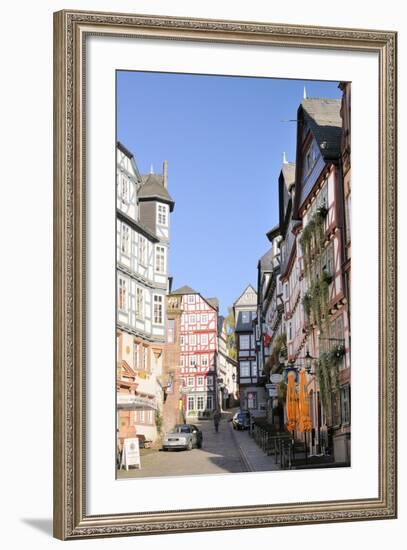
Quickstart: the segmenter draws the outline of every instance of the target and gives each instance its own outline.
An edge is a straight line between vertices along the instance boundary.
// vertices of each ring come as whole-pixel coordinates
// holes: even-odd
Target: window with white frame
[[[158,204],[157,207],[157,224],[159,225],[166,226],[167,224],[167,206],[162,204]]]
[[[138,415],[137,413],[138,418],[138,422],[140,423],[144,423],[145,419],[145,411],[143,410],[138,410]]]
[[[161,246],[156,246],[155,253],[156,251],[155,265],[155,269],[157,273],[165,273],[165,247]]]
[[[168,319],[167,326],[167,342],[170,343],[174,343],[175,339],[175,320],[173,319]]]
[[[250,335],[240,335],[239,340],[239,345],[240,349],[250,349]]]
[[[190,316],[189,314],[189,323],[191,324],[195,324],[196,322],[196,318],[195,314],[191,314]]]
[[[189,336],[189,345],[194,346],[196,345],[196,335],[194,334],[190,335]]]
[[[191,304],[195,302],[195,296],[193,295],[188,295],[187,300],[188,303]]]
[[[138,235],[138,263],[145,266],[147,263],[147,242],[144,236]]]
[[[198,376],[197,379],[197,385],[199,386],[203,386],[204,384],[204,380],[202,376]]]
[[[182,354],[180,357],[180,366],[183,367],[184,367],[184,357]]]
[[[206,324],[208,321],[208,315],[206,314],[202,314],[201,317],[201,322],[202,324]]]
[[[207,396],[207,402],[206,409],[209,410],[213,410],[213,396],[209,394]]]
[[[208,388],[209,387],[213,387],[213,376],[208,376],[206,378]]]
[[[240,376],[241,378],[250,377],[250,362],[248,361],[243,361],[245,362],[240,362]]]
[[[251,364],[251,375],[254,377],[256,377],[258,372],[257,363],[256,361],[252,361]]]
[[[142,319],[144,316],[144,289],[140,287],[136,287],[136,310],[135,312],[137,317]]]
[[[197,398],[197,410],[201,411],[204,410],[205,406],[204,400],[204,396],[202,395],[198,395]]]
[[[190,411],[194,410],[195,404],[195,400],[193,396],[188,396],[187,403],[187,407],[189,411]]]
[[[347,385],[343,387],[342,387],[340,391],[341,391],[341,409],[342,423],[345,424],[349,424],[350,422],[350,387],[351,386]]]
[[[208,345],[208,334],[201,334],[201,344],[205,346]]]
[[[180,345],[183,346],[184,344],[184,335],[181,335],[180,338]]]
[[[195,367],[196,365],[196,359],[195,355],[191,355],[189,358],[189,363],[191,367]]]
[[[143,349],[143,366],[142,364],[143,370],[147,371],[148,369],[148,364],[149,348],[144,346]]]
[[[202,355],[201,356],[201,366],[203,367],[207,367],[208,365],[208,355],[204,354]]]
[[[188,386],[194,386],[194,378],[192,377],[188,377]]]
[[[130,246],[130,229],[128,225],[122,222],[121,227],[121,251],[124,255],[129,256]]]
[[[257,392],[248,392],[247,395],[247,408],[250,409],[257,409]]]
[[[138,369],[139,367],[139,344],[135,341],[133,341],[133,368]]]
[[[154,321],[155,324],[163,324],[163,296],[161,295],[154,295],[153,301]]]
[[[129,201],[129,182],[125,176],[123,176],[121,180],[121,199],[122,203],[128,203]]]
[[[121,277],[119,277],[119,281],[118,282],[119,286],[118,291],[118,304],[119,310],[128,312],[127,311],[127,280]]]

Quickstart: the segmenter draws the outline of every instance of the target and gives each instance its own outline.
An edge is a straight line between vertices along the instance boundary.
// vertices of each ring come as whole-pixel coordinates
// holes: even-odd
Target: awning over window
[[[117,408],[121,410],[147,410],[145,409],[157,410],[157,402],[156,398],[143,397],[137,395],[125,394],[117,393]]]

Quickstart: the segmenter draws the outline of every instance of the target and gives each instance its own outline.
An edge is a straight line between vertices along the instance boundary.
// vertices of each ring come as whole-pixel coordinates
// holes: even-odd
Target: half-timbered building
[[[322,99],[305,99],[298,108],[296,162],[291,164],[284,159],[278,182],[279,196],[279,224],[266,234],[273,248],[261,258],[258,265],[258,328],[257,341],[263,354],[268,344],[270,352],[264,366],[267,375],[277,381],[292,368],[297,371],[306,367],[312,424],[311,437],[307,438],[308,453],[328,456],[339,464],[350,464],[350,320],[349,299],[351,250],[350,111],[350,83],[341,83],[342,100]],[[284,396],[284,382],[279,395],[273,398],[273,414],[269,418],[279,430],[284,429],[282,403]],[[296,437],[305,441],[305,436],[297,430]],[[271,266],[272,249],[275,261],[273,270]]]
[[[257,357],[254,323],[257,315],[257,294],[254,288],[249,284],[239,298],[234,302],[233,308],[235,319],[235,328],[237,352],[238,370],[238,379],[240,398],[240,408],[249,410],[253,416],[265,416],[266,412],[267,396],[265,388],[265,379],[264,372],[259,370],[258,366]]]
[[[219,304],[217,298],[205,298],[198,292],[187,285],[171,292],[170,297],[178,297],[180,302],[179,306],[182,311],[180,321],[180,374],[182,382],[183,408],[185,417],[202,417],[209,416],[221,406],[218,401],[217,390],[217,324]]]
[[[227,344],[227,339],[226,320],[224,316],[219,316],[218,319],[217,350],[218,348],[217,357],[218,400],[223,410],[234,406],[237,401],[237,361],[230,356]]]
[[[350,426],[349,401],[346,407],[341,406],[341,395],[350,400],[343,390],[342,371],[350,369],[350,331],[346,280],[344,268],[346,249],[344,198],[341,159],[341,140],[342,132],[341,101],[329,99],[305,99],[300,105],[297,115],[297,152],[293,209],[292,219],[301,221],[296,247],[298,260],[293,283],[301,280],[300,286],[302,309],[302,333],[296,333],[297,326],[293,320],[292,341],[288,337],[289,355],[294,360],[300,359],[308,351],[316,360],[315,376],[310,376],[309,387],[314,430],[310,451],[319,452],[328,449],[333,452],[336,462],[347,463],[350,459]],[[291,296],[295,287],[289,286],[290,305],[297,299]]]
[[[157,438],[156,418],[162,405],[163,394],[161,381],[163,348],[165,341],[166,295],[168,288],[169,215],[175,205],[168,192],[167,166],[164,162],[163,175],[151,174],[144,176],[140,174],[133,154],[119,142],[117,146],[116,197],[116,212],[117,242],[116,255],[117,277],[117,376],[118,436],[120,445],[125,436],[138,434],[151,441]]]

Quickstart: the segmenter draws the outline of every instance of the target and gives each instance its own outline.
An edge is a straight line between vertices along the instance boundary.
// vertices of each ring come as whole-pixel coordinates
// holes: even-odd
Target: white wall
[[[1,114],[1,192],[6,194],[0,202],[1,243],[7,249],[2,253],[1,290],[1,363],[3,376],[9,375],[2,387],[2,446],[1,461],[3,510],[1,535],[3,546],[10,549],[28,546],[33,549],[56,547],[62,544],[50,537],[52,509],[52,330],[51,233],[52,197],[52,11],[63,8],[146,13],[353,27],[390,29],[404,31],[399,40],[400,69],[399,98],[407,97],[406,35],[407,25],[401,14],[401,3],[396,0],[372,1],[366,10],[366,3],[344,0],[332,10],[324,0],[282,2],[209,0],[132,0],[81,0],[32,2],[17,0],[2,5],[2,61]],[[400,520],[282,528],[133,538],[73,542],[76,548],[137,548],[141,550],[167,544],[181,549],[228,545],[236,550],[256,546],[286,547],[289,540],[297,539],[304,550],[324,545],[332,549],[357,548],[360,543],[372,549],[381,549],[404,534],[402,526],[406,508],[405,489],[407,485],[403,457],[406,450],[405,437],[400,438]],[[401,152],[406,149],[406,101],[400,102],[399,136]],[[8,390],[17,378],[10,376],[13,368],[23,369],[17,392]],[[400,279],[407,280],[405,255],[400,256]],[[12,208],[17,190],[19,197],[19,224]],[[407,387],[406,369],[400,369],[399,388]],[[406,186],[400,186],[399,204],[403,205],[407,199]],[[399,182],[407,181],[406,164],[400,166]],[[18,294],[17,289],[26,289],[27,273],[30,280],[29,294]],[[400,334],[407,333],[405,317],[400,320]],[[406,399],[400,399],[401,414],[406,414]],[[406,301],[406,292],[400,287],[400,297]],[[400,226],[400,243],[406,230]],[[15,168],[20,167],[17,187]],[[21,252],[24,245],[24,265]]]

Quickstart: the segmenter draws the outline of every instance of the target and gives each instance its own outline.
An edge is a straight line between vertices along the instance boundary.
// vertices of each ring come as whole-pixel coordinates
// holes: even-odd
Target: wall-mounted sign
[[[283,377],[283,375],[281,374],[271,374],[270,379],[271,383],[276,384],[280,383],[282,381]]]

